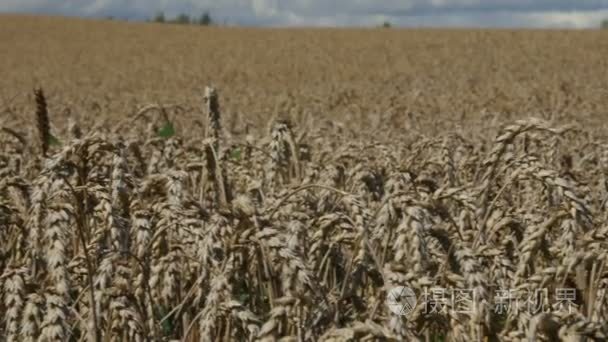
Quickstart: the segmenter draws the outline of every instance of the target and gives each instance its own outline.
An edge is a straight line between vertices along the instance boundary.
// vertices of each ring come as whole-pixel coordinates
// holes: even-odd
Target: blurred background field
[[[604,30],[567,30],[369,29],[286,29],[210,27],[86,20],[69,18],[1,15],[0,20],[0,60],[3,66],[0,81],[0,111],[11,110],[24,120],[33,111],[32,88],[40,85],[46,90],[53,119],[58,121],[68,109],[73,115],[95,115],[96,120],[114,120],[134,113],[139,106],[153,102],[183,105],[194,115],[201,107],[200,98],[204,85],[213,84],[224,94],[222,104],[225,117],[238,116],[234,124],[259,126],[278,113],[294,118],[341,119],[349,125],[378,128],[389,119],[392,126],[410,129],[413,121],[417,122],[416,129],[431,130],[449,126],[506,121],[533,115],[549,119],[573,118],[597,126],[608,111],[608,59],[608,32]],[[376,123],[378,114],[383,115],[384,123]]]

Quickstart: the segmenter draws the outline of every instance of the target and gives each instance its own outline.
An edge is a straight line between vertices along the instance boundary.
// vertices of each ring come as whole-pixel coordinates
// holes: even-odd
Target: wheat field
[[[0,15],[0,62],[0,272],[0,341],[605,341],[608,337],[608,144],[605,121],[608,110],[608,33],[601,31],[330,29],[281,29],[211,28],[43,17]]]

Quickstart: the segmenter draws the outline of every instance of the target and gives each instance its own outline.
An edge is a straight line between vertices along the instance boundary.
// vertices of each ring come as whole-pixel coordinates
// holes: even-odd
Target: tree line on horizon
[[[182,13],[173,18],[169,19],[165,16],[164,12],[160,11],[150,20],[153,22],[158,23],[181,24],[185,25],[190,24],[205,26],[209,26],[215,23],[209,11],[205,11],[197,18],[191,17],[184,13]]]
[[[157,23],[182,24],[192,24],[204,26],[208,26],[216,24],[209,11],[204,12],[197,18],[191,18],[188,14],[182,13],[171,19],[167,19],[164,12],[160,11],[149,21]],[[378,25],[378,27],[385,28],[391,28],[393,24],[388,21],[384,21],[381,25]]]

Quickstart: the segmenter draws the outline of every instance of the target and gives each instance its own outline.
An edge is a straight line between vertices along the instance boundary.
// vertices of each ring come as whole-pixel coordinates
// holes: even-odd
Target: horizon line
[[[131,17],[121,17],[110,15],[84,15],[30,12],[4,12],[0,11],[0,17],[4,16],[52,18],[60,18],[93,21],[109,21],[139,24],[153,24],[183,26],[191,26],[231,28],[279,29],[364,29],[409,30],[425,29],[432,30],[450,29],[459,30],[501,30],[556,31],[587,31],[602,30],[602,26],[578,27],[560,27],[550,26],[538,27],[522,25],[514,26],[499,25],[495,26],[481,25],[462,25],[458,24],[446,25],[400,25],[387,21],[391,27],[384,27],[382,22],[372,25],[332,25],[320,24],[310,25],[298,24],[282,25],[266,24],[244,23],[231,22],[226,20],[219,20],[210,25],[201,25],[194,22],[187,23],[165,22],[159,22],[153,21],[154,16],[145,18]],[[176,19],[179,15],[166,18],[168,20]]]

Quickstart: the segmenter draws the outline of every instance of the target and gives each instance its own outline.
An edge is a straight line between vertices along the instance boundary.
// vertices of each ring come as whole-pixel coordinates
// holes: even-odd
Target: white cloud
[[[215,1],[211,0],[0,0],[0,12],[50,13],[55,14],[94,16],[114,16],[141,19],[151,17],[156,11],[164,11],[168,17],[184,12],[195,16],[205,10],[210,10],[216,19],[235,23],[259,25],[284,25],[295,26],[306,25],[319,26],[376,25],[387,19],[397,25],[412,26],[494,26],[509,27],[514,26],[537,27],[565,27],[580,28],[597,26],[601,20],[608,17],[608,0],[395,0],[229,0]]]
[[[566,12],[561,12],[553,11],[529,14],[530,21],[537,21],[539,27],[566,27],[579,28],[598,27],[603,20],[608,18],[608,9],[604,10],[582,12],[578,11]]]
[[[252,5],[255,16],[266,17],[270,17],[274,16],[279,15],[278,0],[252,0]]]

